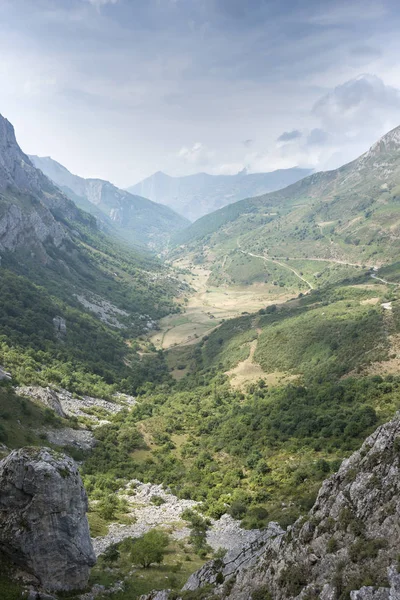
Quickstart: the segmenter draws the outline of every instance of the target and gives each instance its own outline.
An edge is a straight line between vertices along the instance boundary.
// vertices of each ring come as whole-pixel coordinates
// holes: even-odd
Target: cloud
[[[291,131],[286,131],[281,134],[277,139],[278,142],[284,142],[284,143],[293,141],[302,137],[302,132],[298,130],[293,130]]]
[[[358,45],[350,49],[350,54],[355,55],[353,56],[360,57],[370,59],[374,59],[378,58],[382,56],[382,51],[378,48],[373,47],[368,45]]]
[[[215,152],[213,150],[209,150],[205,145],[200,142],[195,142],[191,148],[184,146],[180,149],[178,153],[178,157],[182,159],[187,163],[193,165],[200,166],[204,166],[208,164],[213,160],[215,156]]]
[[[313,112],[329,129],[352,130],[361,126],[366,127],[387,121],[388,113],[398,112],[400,108],[400,91],[393,87],[385,85],[382,79],[374,75],[364,74],[346,82],[322,97],[316,102],[313,108]]]
[[[99,8],[108,4],[112,4],[113,5],[117,4],[119,0],[85,0],[83,1],[88,2],[92,5],[99,9]]]
[[[247,139],[242,142],[242,143],[244,146],[248,148],[252,146],[254,142],[254,140],[252,139]]]
[[[320,128],[313,128],[315,129],[311,130],[307,137],[307,144],[312,146],[313,145],[323,145],[327,143],[330,137],[329,133]]]

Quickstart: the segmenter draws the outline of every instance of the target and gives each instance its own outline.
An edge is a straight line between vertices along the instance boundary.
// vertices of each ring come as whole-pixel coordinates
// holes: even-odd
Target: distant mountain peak
[[[162,249],[167,243],[171,234],[188,225],[188,221],[165,206],[155,203],[147,198],[118,188],[108,181],[97,178],[84,178],[73,174],[61,164],[49,157],[30,156],[36,167],[40,169],[76,203],[79,207],[95,216],[101,227],[107,231],[113,231],[130,243],[137,245],[143,244],[158,250]],[[164,178],[168,176],[160,172],[159,177]]]
[[[266,173],[251,173],[245,168],[233,175],[213,175],[202,172],[180,177],[172,177],[160,171],[133,186],[128,188],[129,192],[147,197],[156,202],[164,204],[190,219],[195,220],[207,214],[239,200],[280,189],[305,177],[311,173],[312,169],[301,169],[297,167],[292,169],[283,169]]]

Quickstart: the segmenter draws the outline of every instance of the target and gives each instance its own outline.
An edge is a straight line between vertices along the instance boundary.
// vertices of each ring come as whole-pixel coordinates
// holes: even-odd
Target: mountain
[[[337,170],[315,173],[279,191],[234,203],[200,219],[175,238],[175,243],[200,253],[207,246],[218,260],[223,252],[246,251],[271,258],[323,259],[377,265],[397,259],[400,248],[400,126],[384,136],[359,158]]]
[[[148,252],[135,250],[100,231],[93,216],[80,209],[34,165],[18,146],[12,125],[0,115],[0,319],[1,363],[18,383],[60,384],[79,393],[98,391],[107,395],[118,378],[125,380],[125,389],[131,392],[136,385],[152,378],[151,370],[163,377],[165,372],[162,360],[150,355],[142,359],[128,341],[154,327],[157,319],[177,310],[174,300],[183,287],[159,260]]]
[[[133,186],[128,188],[129,192],[146,196],[157,202],[163,203],[192,220],[198,219],[202,216],[239,200],[282,188],[301,179],[310,174],[310,169],[291,168],[273,171],[274,172],[248,174],[245,170],[235,175],[212,175],[205,173],[200,173],[183,177],[171,177],[162,172],[158,172]]]
[[[302,598],[352,600],[394,600],[400,598],[400,577],[397,551],[399,531],[398,521],[399,489],[397,481],[400,471],[398,448],[399,444],[400,420],[397,416],[374,432],[364,443],[362,448],[343,462],[338,472],[323,482],[314,505],[306,517],[302,517],[285,532],[272,522],[250,545],[242,545],[207,563],[189,578],[181,593],[157,592],[142,596],[142,600],[167,600],[189,598],[240,600],[257,599],[298,600]]]
[[[187,226],[189,222],[183,217],[167,207],[142,197],[117,188],[109,182],[99,179],[85,179],[71,173],[63,166],[49,157],[40,157],[31,155],[30,158],[35,167],[40,170],[50,179],[71,199],[81,208],[95,216],[105,230],[116,233],[125,240],[134,245],[143,245],[158,251],[167,246],[171,235]]]
[[[28,157],[22,152],[17,143],[12,125],[0,115],[0,250],[7,251],[12,251],[22,244],[31,247],[45,255],[44,244],[49,241],[56,247],[60,247],[69,236],[68,232],[62,224],[62,219],[70,219],[82,225],[94,226],[94,220],[88,215],[81,211],[51,182],[42,173],[36,169]]]

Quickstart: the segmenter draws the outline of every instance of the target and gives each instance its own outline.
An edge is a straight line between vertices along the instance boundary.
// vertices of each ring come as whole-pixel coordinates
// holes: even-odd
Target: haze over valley
[[[243,2],[216,0],[182,1],[72,0],[68,2],[18,0],[0,3],[1,58],[0,124],[0,600],[400,600],[400,83],[397,70],[399,9],[394,2],[277,3],[270,0]]]

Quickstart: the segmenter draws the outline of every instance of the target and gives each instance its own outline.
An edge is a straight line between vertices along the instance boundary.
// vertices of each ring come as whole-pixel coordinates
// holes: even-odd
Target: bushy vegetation
[[[168,377],[167,368],[160,352],[141,359],[135,351],[127,346],[125,338],[128,332],[113,329],[103,324],[95,317],[83,311],[77,302],[69,303],[51,295],[46,288],[33,284],[25,277],[17,275],[2,268],[0,282],[0,363],[10,370],[16,383],[48,385],[52,383],[68,389],[79,394],[85,393],[108,398],[115,390],[132,392],[146,381],[160,381]],[[57,338],[52,319],[61,314],[67,325],[67,335],[61,339]]]
[[[27,399],[19,396],[15,393],[10,383],[3,380],[0,384],[0,443],[12,449],[24,446],[39,445],[43,445],[44,441],[41,437],[38,430],[44,426],[56,427],[70,423],[57,417],[51,409],[39,406]]]
[[[236,518],[240,518],[247,527],[263,526],[272,518],[286,525],[311,507],[321,481],[338,468],[342,459],[358,447],[379,421],[400,406],[400,383],[399,379],[374,377],[311,385],[287,385],[270,389],[262,383],[252,386],[247,395],[233,391],[222,375],[203,374],[201,383],[199,373],[191,376],[174,385],[143,393],[138,404],[132,411],[120,413],[113,418],[113,424],[97,430],[96,435],[101,441],[84,465],[85,482],[90,494],[96,494],[100,488],[111,489],[122,480],[137,477],[141,480],[168,484],[180,497],[199,500],[209,516],[217,517],[228,511]],[[137,427],[152,440],[152,446],[145,449]]]

